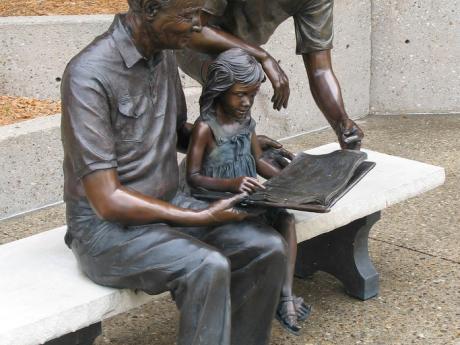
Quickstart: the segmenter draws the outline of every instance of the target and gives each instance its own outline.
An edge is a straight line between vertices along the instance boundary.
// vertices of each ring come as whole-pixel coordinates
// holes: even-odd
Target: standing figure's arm
[[[353,120],[349,119],[345,109],[340,86],[334,73],[332,67],[330,50],[324,50],[303,54],[303,59],[309,80],[311,92],[316,103],[319,108],[323,113],[338,137],[339,143],[343,149],[360,149],[361,143],[364,136],[363,132]]]
[[[208,125],[200,121],[195,123],[187,156],[186,178],[189,185],[194,188],[203,188],[216,191],[225,191],[238,193],[243,192],[252,192],[259,188],[265,188],[255,178],[244,176],[232,179],[208,177],[201,174],[204,157],[208,148],[212,147],[213,143],[213,136],[211,130]]]
[[[185,122],[181,124],[180,124],[177,129],[177,151],[181,153],[186,153],[188,149],[192,131],[193,126],[191,123]]]
[[[191,49],[210,54],[217,54],[232,48],[240,48],[256,58],[263,68],[273,87],[274,91],[272,99],[274,109],[279,110],[283,107],[287,108],[290,93],[288,77],[281,68],[278,63],[270,54],[260,47],[251,45],[232,35],[216,28],[204,26],[202,31],[193,33],[191,41],[189,45]]]

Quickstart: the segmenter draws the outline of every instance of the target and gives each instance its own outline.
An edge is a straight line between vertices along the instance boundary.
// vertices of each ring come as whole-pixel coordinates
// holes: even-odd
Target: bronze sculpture
[[[132,288],[155,294],[170,290],[181,313],[177,344],[225,345],[232,344],[268,344],[271,325],[281,288],[280,276],[284,275],[286,256],[285,244],[279,235],[269,226],[247,219],[248,214],[231,208],[242,196],[209,205],[177,192],[178,177],[177,150],[186,150],[191,127],[188,123],[184,97],[172,49],[180,49],[187,45],[193,33],[201,31],[200,12],[204,0],[128,0],[130,9],[126,15],[117,15],[110,29],[73,58],[67,67],[62,80],[62,138],[64,150],[64,195],[68,228],[65,240],[74,253],[83,272],[98,284],[120,288]]]
[[[266,161],[262,156],[262,151],[256,137],[256,123],[251,114],[252,105],[265,76],[259,63],[246,52],[238,48],[233,48],[222,53],[209,65],[207,78],[200,99],[200,116],[194,125],[187,155],[187,180],[193,190],[229,192],[237,193],[244,192],[253,193],[265,188],[257,179],[257,173],[267,179],[279,175],[281,170]],[[299,336],[300,327],[298,322],[307,319],[311,308],[305,304],[302,299],[293,295],[292,287],[297,245],[295,218],[283,209],[270,208],[259,220],[274,227],[286,240],[288,260],[276,317],[287,331]]]
[[[190,48],[177,53],[180,68],[199,82],[203,83],[207,67],[213,56],[198,52],[211,45],[215,45],[228,49],[237,47],[247,51],[261,62],[265,72],[272,83],[274,90],[274,94],[272,100],[274,108],[279,110],[288,105],[289,91],[288,78],[270,55],[258,46],[267,42],[270,37],[278,26],[289,17],[294,18],[297,45],[295,53],[302,55],[309,81],[311,92],[315,101],[334,130],[342,148],[353,149],[359,149],[364,135],[361,129],[348,116],[345,110],[340,87],[332,69],[331,56],[333,33],[333,0],[289,0],[285,1],[277,0],[249,0],[241,1],[207,0],[204,10],[206,20],[209,24],[202,32],[194,34],[189,44]],[[238,37],[248,43],[242,43],[224,35],[219,34],[222,30]]]

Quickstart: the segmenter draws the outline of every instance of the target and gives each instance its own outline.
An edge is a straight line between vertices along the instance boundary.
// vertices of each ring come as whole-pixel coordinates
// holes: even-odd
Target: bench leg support
[[[48,341],[43,345],[93,345],[94,341],[101,333],[102,329],[100,321],[87,327],[81,329],[75,332],[70,333],[63,336],[59,338]]]
[[[298,249],[295,275],[301,278],[305,278],[320,270],[331,274],[342,282],[347,293],[352,296],[362,300],[366,300],[377,295],[379,287],[379,276],[370,259],[368,249],[368,236],[371,228],[380,218],[380,212],[375,213],[354,221],[349,224],[332,231],[303,242],[298,244]]]

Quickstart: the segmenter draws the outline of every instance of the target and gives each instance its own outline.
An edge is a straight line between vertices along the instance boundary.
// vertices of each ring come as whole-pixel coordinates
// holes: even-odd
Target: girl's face
[[[218,102],[222,108],[224,115],[229,118],[237,120],[241,120],[247,117],[249,111],[253,105],[254,99],[260,88],[260,83],[253,84],[251,85],[236,83],[220,97]]]

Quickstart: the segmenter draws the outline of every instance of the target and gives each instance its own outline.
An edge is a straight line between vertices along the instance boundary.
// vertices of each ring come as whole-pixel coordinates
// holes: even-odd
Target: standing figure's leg
[[[269,341],[272,320],[273,320],[281,289],[282,279],[285,275],[286,259],[286,247],[284,241],[275,230],[262,223],[246,221],[244,222],[228,224],[214,228],[201,239],[217,248],[230,260],[231,270],[231,300],[232,322],[231,345],[266,345]]]
[[[74,231],[85,235],[78,238],[74,238],[71,245],[84,272],[94,281],[99,284],[119,288],[127,288],[141,290],[151,294],[156,294],[170,290],[180,311],[180,321],[177,345],[229,345],[231,321],[230,316],[230,266],[227,258],[210,246],[165,224],[154,224],[143,226],[124,227],[117,224],[94,219],[87,224],[92,227],[84,232]]]

